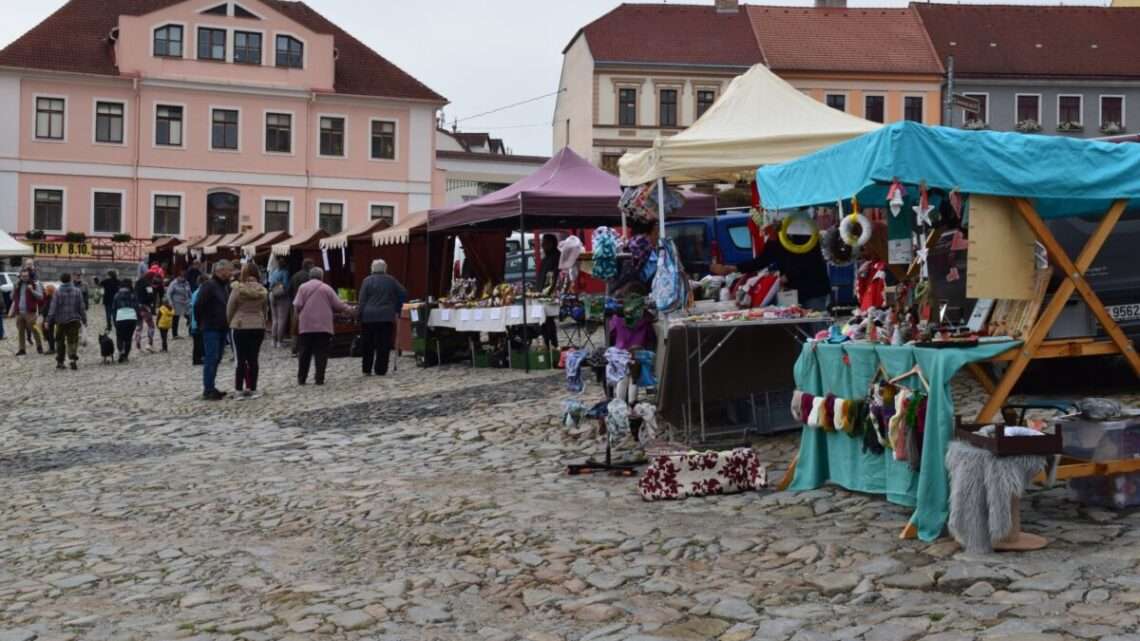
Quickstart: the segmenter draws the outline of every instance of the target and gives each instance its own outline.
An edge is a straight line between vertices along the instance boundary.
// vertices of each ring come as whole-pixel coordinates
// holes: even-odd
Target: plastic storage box
[[[1088,461],[1107,461],[1125,459],[1140,458],[1140,412],[1136,412],[1124,418],[1104,421],[1095,421],[1077,417],[1068,417],[1056,420],[1056,425],[1063,437],[1063,452],[1065,456]]]

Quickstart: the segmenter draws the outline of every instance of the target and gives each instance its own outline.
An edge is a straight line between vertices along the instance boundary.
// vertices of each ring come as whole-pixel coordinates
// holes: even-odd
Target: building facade
[[[1089,138],[1125,133],[1140,126],[1140,75],[1135,34],[1140,27],[1140,7],[946,5],[918,3],[911,6],[921,18],[941,58],[954,57],[954,92],[978,101],[977,109],[952,108],[949,125]]]
[[[435,114],[446,100],[302,3],[273,0],[73,0],[0,52],[0,103],[12,117],[0,120],[0,228],[22,233],[37,230],[49,235],[77,232],[96,237],[126,234],[139,238],[282,230],[297,233],[319,227],[335,232],[378,216],[398,220],[402,214],[443,203],[435,164]]]
[[[485,133],[451,132],[440,128],[437,132],[436,153],[436,166],[444,175],[444,204],[448,206],[459,204],[501,189],[532,173],[548,161],[548,157],[520,155],[511,154],[501,139],[491,137]]]

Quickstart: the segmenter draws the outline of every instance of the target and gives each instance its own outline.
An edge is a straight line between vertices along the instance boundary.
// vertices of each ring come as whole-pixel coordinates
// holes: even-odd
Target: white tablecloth
[[[449,328],[461,331],[494,333],[506,331],[507,327],[525,324],[522,304],[505,307],[446,309],[438,308],[431,310],[428,322],[429,326]],[[528,303],[526,324],[541,324],[549,317],[558,318],[559,306],[555,304]]]

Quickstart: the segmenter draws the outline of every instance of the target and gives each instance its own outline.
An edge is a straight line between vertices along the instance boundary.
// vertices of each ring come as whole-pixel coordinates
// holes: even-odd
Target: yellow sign
[[[92,245],[88,243],[32,241],[35,256],[40,257],[73,258],[84,258],[92,256]]]

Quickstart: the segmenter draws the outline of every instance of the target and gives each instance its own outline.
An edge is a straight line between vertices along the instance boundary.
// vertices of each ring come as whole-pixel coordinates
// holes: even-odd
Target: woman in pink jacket
[[[309,273],[310,279],[301,285],[293,302],[298,318],[298,337],[299,347],[298,370],[298,385],[306,385],[311,361],[316,360],[315,384],[324,385],[329,343],[334,333],[334,313],[348,313],[352,308],[341,300],[330,286],[323,282],[324,270],[314,266]]]

